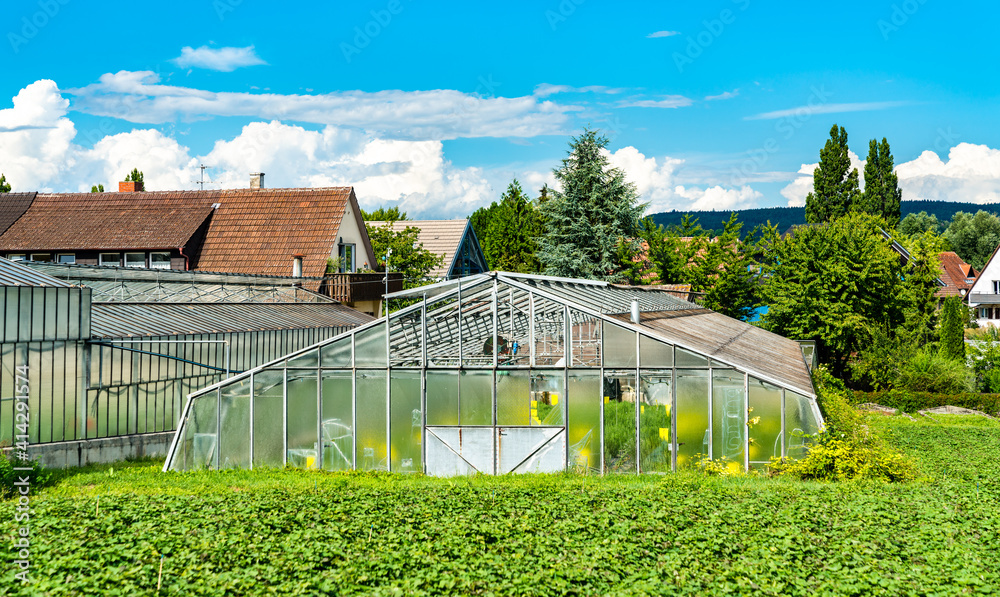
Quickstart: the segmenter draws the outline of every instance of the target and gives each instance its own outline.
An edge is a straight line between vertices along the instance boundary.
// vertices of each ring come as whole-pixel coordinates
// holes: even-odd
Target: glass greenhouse
[[[693,466],[702,459],[720,460],[735,469],[761,466],[774,457],[803,455],[807,437],[823,425],[808,370],[798,343],[655,290],[590,281],[491,272],[390,295],[413,303],[388,316],[189,395],[164,470],[247,468],[289,465],[311,469],[416,472],[442,476],[483,473],[576,471],[585,472],[666,472]]]

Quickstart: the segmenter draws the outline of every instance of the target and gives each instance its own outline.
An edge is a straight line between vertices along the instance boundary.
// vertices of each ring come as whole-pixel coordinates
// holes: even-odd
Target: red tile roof
[[[33,201],[37,193],[33,192],[26,193],[0,193],[0,234],[5,231],[21,217]]]
[[[946,285],[934,294],[939,297],[956,296],[965,296],[971,288],[977,275],[974,269],[966,263],[953,251],[939,253],[939,258],[941,265],[941,272],[940,279]]]
[[[335,249],[342,219],[349,204],[362,232],[364,225],[352,187],[297,189],[253,189],[120,193],[39,194],[29,208],[0,238],[0,251],[171,249],[186,247],[202,228],[204,235],[200,250],[192,256],[191,270],[268,275],[292,275],[293,256],[303,255],[303,277],[318,277],[325,273],[327,259]]]
[[[188,193],[73,193],[69,194],[39,194],[20,218],[0,236],[0,251],[170,249],[184,246],[212,212],[211,202]]]

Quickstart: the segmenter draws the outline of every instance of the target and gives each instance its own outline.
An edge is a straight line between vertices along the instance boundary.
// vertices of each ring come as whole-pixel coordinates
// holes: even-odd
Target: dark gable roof
[[[19,219],[0,236],[0,251],[61,250],[94,250],[171,249],[185,246],[191,238],[212,212],[211,202],[195,193],[97,193],[39,194]]]
[[[191,268],[196,270],[265,275],[291,275],[294,255],[303,255],[303,276],[318,277],[325,273],[327,260],[335,248],[342,218],[350,204],[356,219],[361,216],[352,187],[307,189],[252,189],[123,193],[38,194],[31,205],[0,238],[0,251],[172,249],[185,247],[207,222],[200,250],[192,259]]]
[[[0,193],[0,234],[10,228],[25,212],[32,203],[38,193],[32,192],[28,193]]]

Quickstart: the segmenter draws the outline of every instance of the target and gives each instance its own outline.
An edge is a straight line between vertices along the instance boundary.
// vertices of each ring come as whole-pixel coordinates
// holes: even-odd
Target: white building
[[[997,249],[993,253],[972,286],[968,295],[968,303],[980,327],[989,325],[1000,327],[1000,261],[997,257]]]

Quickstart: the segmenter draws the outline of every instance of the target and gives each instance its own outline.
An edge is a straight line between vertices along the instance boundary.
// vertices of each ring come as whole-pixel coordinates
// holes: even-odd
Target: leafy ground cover
[[[636,595],[931,595],[996,594],[1000,589],[997,549],[1000,545],[1000,423],[981,418],[934,416],[935,420],[871,415],[868,421],[917,462],[923,478],[912,483],[818,483],[759,477],[708,477],[697,474],[590,477],[567,475],[439,479],[411,476],[274,471],[162,474],[156,461],[61,472],[52,487],[40,489],[32,500],[30,585],[18,583],[9,563],[0,575],[0,595],[208,595],[327,594]],[[0,516],[11,544],[15,501],[0,502]]]

